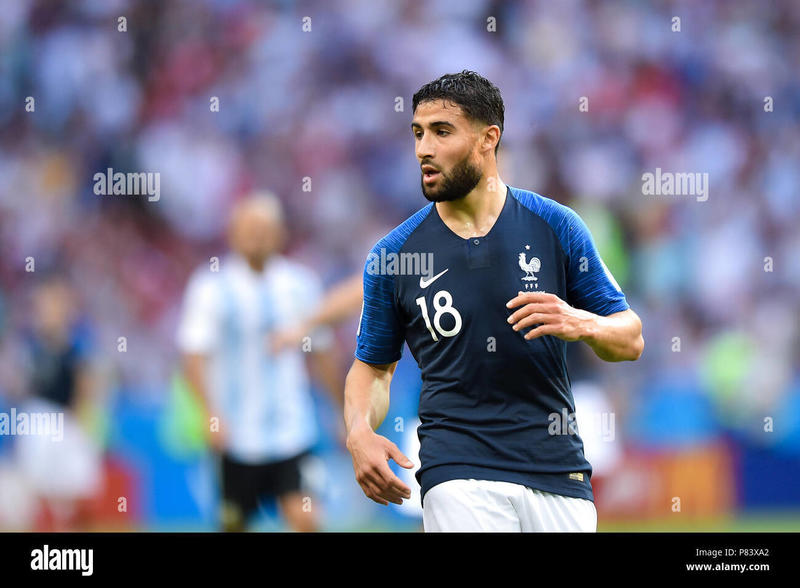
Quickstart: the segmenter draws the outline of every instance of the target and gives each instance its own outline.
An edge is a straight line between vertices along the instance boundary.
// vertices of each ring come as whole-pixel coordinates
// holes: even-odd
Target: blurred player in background
[[[367,496],[382,505],[410,498],[410,489],[388,467],[389,458],[408,469],[414,465],[391,441],[375,433],[388,412],[390,383],[405,341],[420,366],[423,382],[419,407],[420,468],[415,475],[421,486],[425,531],[596,531],[597,517],[590,480],[591,468],[573,424],[575,410],[566,363],[566,341],[584,341],[605,361],[637,360],[642,352],[641,322],[599,256],[586,224],[572,209],[529,191],[504,185],[497,171],[496,153],[503,129],[504,109],[501,93],[491,82],[473,72],[465,71],[430,82],[414,95],[412,130],[421,171],[422,193],[430,203],[378,242],[370,253],[364,273],[364,299],[354,363],[347,377],[345,419],[356,478]],[[409,259],[433,259],[427,271],[403,261],[403,254]],[[394,271],[383,262],[395,259]],[[553,430],[553,415],[561,425]]]
[[[274,497],[291,530],[313,532],[318,525],[302,475],[303,463],[317,439],[317,427],[305,357],[311,359],[310,369],[342,406],[341,378],[331,354],[331,333],[322,329],[309,334],[302,347],[277,349],[270,341],[271,336],[306,318],[306,314],[316,307],[322,288],[315,273],[279,254],[286,233],[280,202],[273,194],[255,194],[234,206],[229,225],[230,255],[220,260],[218,271],[211,267],[198,268],[188,284],[176,340],[182,353],[186,379],[205,408],[210,445],[221,454],[222,501],[221,526],[224,531],[246,531],[264,498]]]
[[[32,327],[27,338],[28,398],[20,403],[18,410],[28,415],[30,421],[50,415],[57,415],[59,420],[51,422],[51,435],[39,431],[15,436],[15,452],[18,466],[35,497],[39,499],[43,508],[39,515],[39,529],[60,531],[82,529],[88,524],[88,501],[101,490],[102,478],[101,449],[89,431],[95,395],[87,333],[77,322],[77,302],[72,288],[64,278],[55,275],[47,278],[34,288],[31,307]]]

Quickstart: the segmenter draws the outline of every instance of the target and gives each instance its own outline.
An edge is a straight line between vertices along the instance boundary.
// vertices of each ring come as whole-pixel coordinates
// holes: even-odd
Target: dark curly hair
[[[413,95],[413,112],[420,103],[435,100],[444,99],[458,104],[469,118],[499,127],[502,136],[504,126],[504,103],[499,89],[488,80],[477,73],[469,70],[464,70],[459,73],[443,75],[439,78],[424,85]],[[500,143],[499,139],[495,149],[495,155]]]

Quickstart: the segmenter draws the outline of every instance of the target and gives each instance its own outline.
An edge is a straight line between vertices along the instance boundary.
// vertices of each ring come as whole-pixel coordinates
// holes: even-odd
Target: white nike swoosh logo
[[[423,289],[427,288],[430,285],[436,280],[449,270],[449,267],[435,276],[426,281],[424,277],[420,277],[420,287]]]

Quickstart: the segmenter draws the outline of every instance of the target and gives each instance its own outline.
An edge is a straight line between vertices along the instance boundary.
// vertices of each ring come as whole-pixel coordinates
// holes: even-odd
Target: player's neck
[[[248,259],[247,261],[248,265],[253,272],[258,273],[262,273],[264,269],[265,265],[265,260]]]
[[[259,274],[263,273],[271,260],[272,255],[262,258],[247,257],[237,252],[238,257],[242,260],[240,261],[253,272]]]
[[[481,237],[487,234],[495,224],[505,204],[507,188],[496,173],[491,175],[484,176],[475,188],[465,197],[459,200],[436,203],[437,211],[443,222],[454,232],[463,238],[476,237]]]

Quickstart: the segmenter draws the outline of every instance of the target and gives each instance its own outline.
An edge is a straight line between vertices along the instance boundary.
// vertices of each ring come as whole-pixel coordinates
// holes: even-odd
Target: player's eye
[[[448,135],[452,133],[449,133],[451,132],[441,129],[437,131],[437,135],[442,136]],[[420,139],[424,133],[420,132],[413,132],[414,136],[416,139]]]

